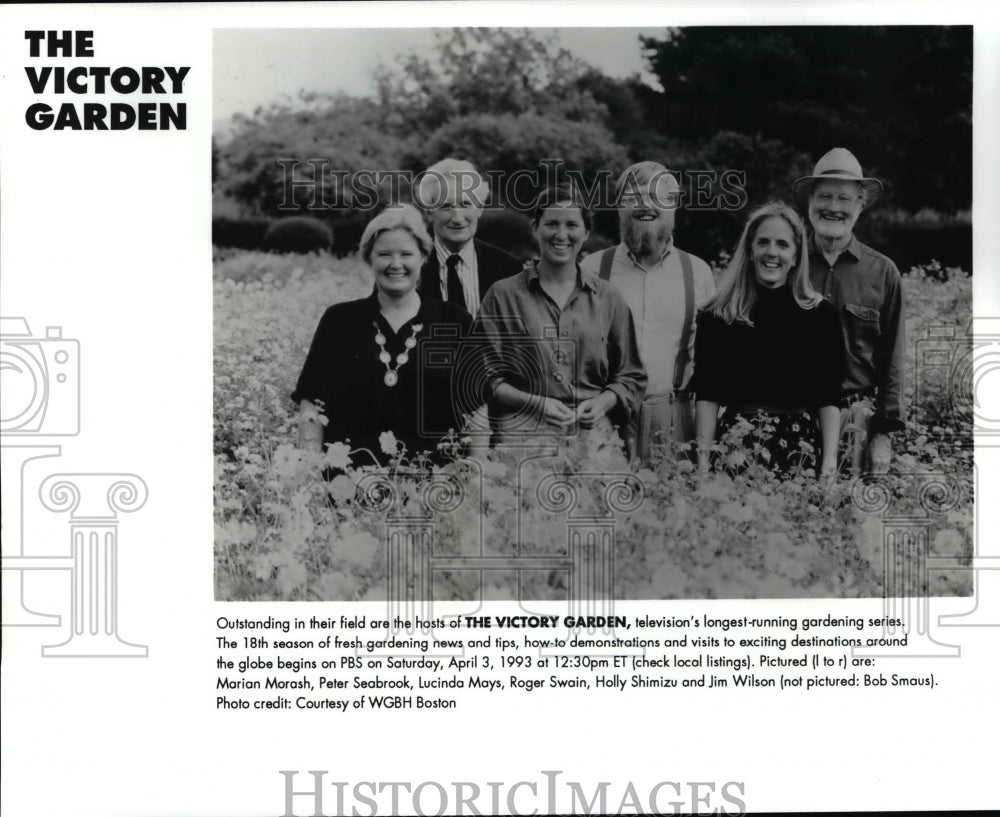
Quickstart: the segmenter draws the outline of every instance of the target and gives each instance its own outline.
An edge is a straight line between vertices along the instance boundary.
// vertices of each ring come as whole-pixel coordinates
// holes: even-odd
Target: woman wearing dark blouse
[[[841,326],[836,309],[815,292],[809,282],[803,223],[789,206],[774,202],[755,211],[748,220],[730,264],[723,275],[716,297],[699,316],[696,335],[694,380],[699,467],[708,469],[709,449],[715,438],[743,418],[758,428],[766,416],[773,430],[764,445],[770,456],[764,458],[773,469],[785,473],[807,459],[800,442],[808,442],[816,453],[819,474],[829,475],[835,472],[840,418],[838,402],[843,363]],[[743,440],[746,448],[761,438],[750,432]],[[719,405],[726,408],[720,424]]]
[[[452,348],[468,334],[472,319],[464,309],[451,303],[421,299],[417,289],[421,266],[432,250],[432,243],[418,211],[408,204],[388,208],[369,223],[361,239],[360,254],[373,273],[375,288],[369,297],[329,306],[319,323],[292,399],[301,405],[318,402],[327,421],[325,427],[315,419],[315,412],[303,411],[300,417],[300,435],[305,445],[317,446],[346,441],[355,452],[366,450],[371,456],[354,454],[353,463],[361,465],[387,462],[378,437],[388,431],[404,444],[408,460],[422,453],[434,454],[442,437],[462,426],[452,401],[454,365],[432,364],[436,356],[423,353],[428,343]],[[445,350],[437,359],[455,361],[454,349]]]

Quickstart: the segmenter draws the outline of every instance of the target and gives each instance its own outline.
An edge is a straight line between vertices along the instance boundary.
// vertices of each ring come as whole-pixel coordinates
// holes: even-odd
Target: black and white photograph
[[[348,30],[215,30],[212,184],[216,596],[221,600],[384,600],[387,593],[432,600],[664,599],[878,597],[901,581],[916,595],[969,596],[974,498],[972,444],[972,26],[584,28],[480,28]],[[927,574],[928,558],[955,566]]]
[[[990,726],[998,721],[1000,380],[1000,235],[991,225],[1000,206],[1000,28],[988,0],[593,2],[546,0],[380,2],[7,4],[0,7],[0,461],[2,473],[0,811],[13,817],[377,817],[383,815],[910,813],[997,808]]]

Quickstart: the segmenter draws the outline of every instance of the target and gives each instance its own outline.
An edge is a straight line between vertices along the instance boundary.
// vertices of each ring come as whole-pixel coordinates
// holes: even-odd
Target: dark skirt
[[[820,437],[817,412],[742,408],[734,410],[726,410],[718,420],[718,439],[722,442],[721,467],[731,473],[742,473],[755,462],[780,475],[792,475],[801,469],[812,469],[815,473],[820,455]]]

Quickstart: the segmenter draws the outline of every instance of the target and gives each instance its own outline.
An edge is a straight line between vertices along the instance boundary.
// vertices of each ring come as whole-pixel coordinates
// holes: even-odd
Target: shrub
[[[333,244],[333,236],[329,227],[316,219],[308,216],[293,216],[274,222],[269,228],[265,236],[265,245],[269,250],[281,252],[307,253],[317,251],[330,250]]]
[[[629,163],[627,152],[606,128],[596,123],[571,121],[555,115],[547,116],[526,112],[515,117],[484,114],[457,117],[450,120],[429,136],[420,156],[428,165],[443,156],[460,156],[469,160],[484,174],[498,174],[491,181],[496,202],[527,207],[537,193],[537,185],[545,182],[547,174],[541,162],[560,160],[563,164],[559,171],[574,170],[580,173],[585,184],[590,184],[599,171],[609,170],[614,174],[620,173]],[[536,169],[539,177],[532,179],[523,169]]]
[[[600,233],[592,231],[583,246],[581,253],[581,258],[593,253],[598,252],[615,245],[615,241]]]
[[[369,215],[374,216],[374,211],[368,215],[358,212],[353,212],[337,220],[333,222],[333,248],[337,258],[343,258],[358,250],[363,231],[369,219]]]
[[[217,247],[230,247],[248,250],[264,249],[265,244],[265,238],[271,225],[271,220],[265,217],[242,217],[216,216],[212,222],[212,244]]]
[[[903,273],[930,258],[938,262],[937,273],[948,275],[948,268],[956,268],[972,273],[972,229],[971,216],[968,212],[956,215],[946,214],[926,208],[915,213],[876,207],[871,212],[863,215],[856,226],[859,239],[891,258]]]
[[[535,258],[537,246],[528,216],[511,209],[501,207],[487,209],[482,213],[477,230],[477,238],[502,249],[524,260]]]

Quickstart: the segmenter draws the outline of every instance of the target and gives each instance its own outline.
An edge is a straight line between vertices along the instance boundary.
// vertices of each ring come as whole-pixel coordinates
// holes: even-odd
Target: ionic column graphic
[[[61,447],[49,445],[19,445],[3,444],[0,454],[3,484],[11,501],[5,502],[2,529],[2,563],[4,583],[4,594],[3,626],[59,626],[62,618],[58,615],[40,613],[30,610],[23,602],[26,571],[42,569],[67,569],[63,559],[56,557],[31,557],[24,553],[24,513],[25,473],[28,462],[36,459],[61,456]]]
[[[928,558],[932,516],[954,509],[961,496],[961,486],[955,478],[946,474],[918,474],[918,509],[905,514],[892,511],[892,493],[887,486],[885,477],[874,475],[857,480],[852,487],[852,498],[859,509],[866,513],[879,514],[882,519],[883,575],[883,615],[901,620],[901,627],[886,626],[883,630],[885,638],[907,637],[905,646],[852,647],[852,654],[859,656],[910,657],[956,657],[961,653],[958,646],[939,642],[932,634],[928,577]]]
[[[541,507],[551,512],[566,514],[566,539],[569,562],[569,614],[576,616],[613,616],[615,603],[615,559],[617,514],[634,512],[645,500],[645,490],[641,482],[630,474],[578,473],[571,476],[550,474],[540,480],[536,487],[536,496]],[[581,512],[581,493],[584,489],[591,494],[600,493],[601,500],[589,506],[586,512]]]
[[[615,523],[597,519],[574,520],[567,523],[567,533],[570,559],[569,598],[569,613],[574,616],[610,616],[614,614],[615,594]]]
[[[138,511],[145,503],[148,493],[144,480],[133,474],[53,474],[41,484],[40,498],[44,506],[54,512],[69,512],[71,585],[71,625],[69,638],[61,644],[43,647],[42,656],[147,657],[148,647],[123,641],[118,634],[118,513]]]
[[[361,510],[384,519],[384,539],[386,555],[386,619],[389,623],[389,634],[403,638],[418,631],[433,642],[437,641],[437,630],[421,628],[415,622],[430,622],[433,618],[433,559],[436,536],[435,515],[451,513],[465,501],[466,495],[461,480],[450,474],[435,474],[428,477],[422,472],[405,473],[396,471],[393,476],[375,473],[366,475],[358,482],[356,500]],[[406,501],[399,489],[399,479],[413,479],[419,489],[417,495]],[[406,631],[394,624],[398,620],[414,622],[413,631]],[[389,654],[408,654],[393,649]]]
[[[979,522],[979,513],[983,503],[983,496],[979,486],[980,461],[974,465],[975,495],[974,555],[971,565],[956,565],[953,560],[930,559],[929,564],[930,569],[963,569],[973,572],[973,585],[974,607],[966,613],[939,616],[939,624],[943,627],[1000,627],[1000,547],[994,537],[983,535]],[[996,465],[1000,451],[983,447],[975,452],[978,460]],[[989,469],[989,464],[983,464],[984,469]]]
[[[390,519],[386,523],[387,551],[387,615],[391,623],[397,616],[408,621],[428,621],[433,617],[430,610],[432,601],[431,572],[431,558],[433,550],[434,533],[433,522],[415,517]]]

